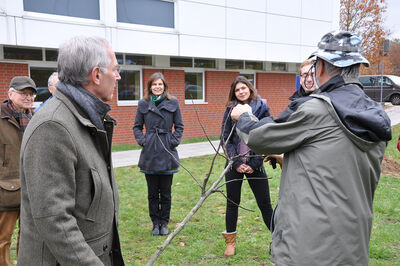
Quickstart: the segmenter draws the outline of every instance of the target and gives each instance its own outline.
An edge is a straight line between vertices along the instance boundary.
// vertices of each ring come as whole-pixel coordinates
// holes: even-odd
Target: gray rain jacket
[[[285,122],[277,123],[270,118],[265,118],[260,121],[249,113],[242,114],[237,124],[237,133],[254,152],[266,154],[274,154],[285,153],[282,171],[278,203],[273,220],[275,227],[272,233],[271,260],[278,265],[368,265],[369,257],[369,243],[373,212],[372,205],[374,192],[377,186],[381,170],[380,166],[386,147],[386,141],[391,137],[390,121],[382,107],[367,97],[359,86],[354,84],[345,84],[341,76],[333,78],[321,87],[319,93],[302,102],[292,111]]]

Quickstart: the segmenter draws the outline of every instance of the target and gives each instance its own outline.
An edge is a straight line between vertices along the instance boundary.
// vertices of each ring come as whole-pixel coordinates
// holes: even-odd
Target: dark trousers
[[[273,210],[271,204],[270,197],[268,180],[266,178],[267,176],[263,167],[260,169],[254,169],[254,172],[251,174],[247,174],[239,173],[234,169],[233,169],[226,173],[225,177],[226,181],[237,179],[241,179],[240,180],[227,183],[226,185],[227,189],[227,198],[228,196],[225,221],[226,223],[226,233],[235,232],[236,230],[238,214],[238,206],[240,203],[241,194],[241,190],[244,174],[248,178],[258,178],[256,179],[248,179],[248,182],[251,188],[256,199],[257,204],[261,212],[265,225],[270,229],[271,218]]]
[[[173,174],[169,175],[161,175],[145,174],[147,183],[148,190],[148,194],[149,214],[153,224],[168,224],[170,218],[171,202],[171,189]]]

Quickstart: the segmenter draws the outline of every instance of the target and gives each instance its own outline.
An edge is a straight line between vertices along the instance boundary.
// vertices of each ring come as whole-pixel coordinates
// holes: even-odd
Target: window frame
[[[238,74],[243,75],[248,75],[250,74],[254,76],[253,81],[254,79],[254,83],[253,85],[255,89],[256,87],[256,71],[248,70],[243,70]]]
[[[20,62],[23,61],[28,64],[28,74],[30,78],[31,76],[31,68],[55,68],[53,69],[57,70],[57,62],[51,61],[31,61],[17,60],[17,62],[20,61]],[[34,109],[44,102],[40,101],[34,101],[32,108],[34,108]],[[48,79],[47,77],[46,84],[47,84]]]
[[[159,1],[169,2],[173,2],[174,4],[174,28],[163,27],[159,26],[155,26],[139,24],[135,24],[124,22],[119,22],[117,18],[117,14],[116,13],[115,20],[118,29],[137,30],[149,31],[153,32],[166,33],[170,33],[177,34],[178,22],[178,5],[177,0],[161,0]],[[116,5],[116,0],[115,3]]]
[[[185,75],[185,82],[186,80],[186,73],[201,73],[202,75],[202,99],[197,99],[193,100],[191,99],[186,99],[186,96],[184,96],[185,98],[184,100],[185,104],[208,104],[208,102],[206,102],[205,82],[205,73],[204,69],[190,68],[183,68]],[[185,91],[185,88],[184,89]]]
[[[140,76],[139,84],[140,88],[139,89],[139,100],[120,100],[118,98],[118,86],[117,89],[116,94],[117,100],[116,98],[117,106],[137,106],[140,99],[144,98],[143,97],[143,68],[136,65],[127,65],[123,64],[121,66],[123,70],[132,71],[139,71],[139,78]],[[125,61],[125,57],[124,55],[124,59]]]
[[[23,11],[23,16],[29,19],[41,19],[54,22],[58,22],[59,23],[61,21],[75,23],[89,25],[93,25],[100,26],[104,25],[102,16],[101,11],[102,7],[100,1],[100,15],[99,19],[93,19],[85,18],[60,15],[46,13],[42,13],[30,11]]]

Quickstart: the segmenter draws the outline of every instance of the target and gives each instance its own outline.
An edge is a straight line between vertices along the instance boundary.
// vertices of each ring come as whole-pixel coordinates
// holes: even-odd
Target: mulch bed
[[[400,178],[400,163],[391,157],[385,155],[381,165],[382,169],[382,174],[388,175],[392,175],[395,178]]]

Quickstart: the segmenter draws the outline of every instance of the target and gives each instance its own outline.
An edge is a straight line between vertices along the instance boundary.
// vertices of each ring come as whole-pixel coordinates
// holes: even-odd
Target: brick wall
[[[13,77],[16,76],[28,76],[29,72],[27,64],[10,63],[6,63],[0,62],[0,101],[2,102],[7,98],[7,94],[9,87],[10,82]]]
[[[275,117],[279,115],[288,105],[290,101],[288,99],[293,93],[296,88],[296,74],[276,73],[256,73],[256,80],[258,92],[262,98],[266,98],[268,106],[269,106],[271,115]]]
[[[155,72],[162,72],[164,75],[169,87],[169,92],[174,96],[178,98],[182,113],[183,120],[185,127],[183,138],[185,139],[205,136],[196,116],[196,110],[208,136],[219,136],[221,127],[222,120],[231,83],[239,73],[234,71],[205,71],[205,97],[207,104],[185,104],[184,97],[184,70],[162,69],[143,69],[142,73],[143,83],[143,87],[147,87],[147,82],[150,76]],[[295,89],[295,74],[267,73],[256,73],[256,86],[261,97],[267,99],[271,114],[275,117],[286,108],[289,102],[288,97],[292,94]],[[132,131],[137,108],[136,106],[117,106],[117,91],[114,91],[114,97],[110,104],[112,108],[111,115],[117,120],[117,124],[114,134],[113,144],[130,143],[136,143]],[[12,77],[18,75],[28,75],[28,64],[0,63],[0,95],[1,99],[5,99],[9,84]]]

